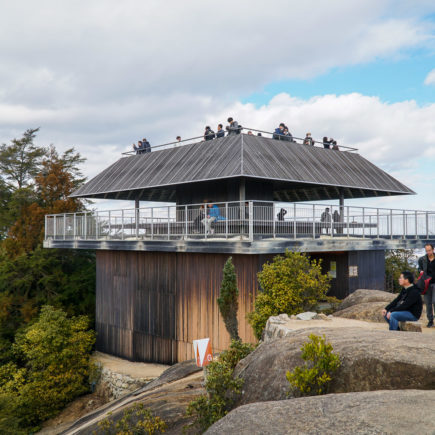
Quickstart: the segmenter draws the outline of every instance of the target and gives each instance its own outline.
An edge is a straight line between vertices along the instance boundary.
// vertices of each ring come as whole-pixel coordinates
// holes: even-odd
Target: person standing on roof
[[[223,130],[223,126],[222,124],[218,124],[217,132],[216,133],[216,137],[219,138],[224,137],[225,133],[224,128]]]
[[[278,128],[276,128],[273,135],[273,139],[282,140],[284,139],[284,130],[286,127],[284,123],[281,123]]]
[[[142,154],[143,150],[143,146],[142,141],[138,141],[137,147],[134,143],[133,146],[133,148],[136,153],[136,155],[141,154]]]
[[[205,129],[204,136],[204,140],[209,141],[209,140],[213,140],[215,138],[215,134],[213,130],[209,127],[211,126],[206,126]]]
[[[291,142],[293,141],[293,137],[291,133],[289,131],[286,125],[283,132],[284,133],[284,137],[283,139],[287,141],[291,141]]]
[[[227,121],[228,121],[229,124],[226,128],[227,132],[228,130],[228,135],[231,135],[240,134],[241,128],[239,126],[237,121],[234,121],[232,117],[229,117]]]
[[[142,142],[143,146],[143,151],[141,152],[146,153],[152,152],[151,151],[151,146],[149,142],[148,142],[146,138],[143,138]]]
[[[303,143],[305,145],[314,146],[314,142],[311,136],[311,133],[309,132],[305,134],[307,135],[306,136]]]
[[[177,136],[176,138],[176,142],[178,142],[174,145],[177,146],[180,144],[181,140],[181,136]]]
[[[324,149],[330,149],[330,145],[331,143],[328,139],[327,137],[323,137],[323,143]]]

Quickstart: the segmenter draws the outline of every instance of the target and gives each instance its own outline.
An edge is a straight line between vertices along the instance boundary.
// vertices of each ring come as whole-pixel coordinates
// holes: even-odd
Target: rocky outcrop
[[[435,413],[435,391],[400,390],[396,391],[384,391],[337,394],[280,401],[256,403],[237,408],[213,425],[206,433],[210,435],[231,434],[244,435],[259,434],[266,435],[295,434],[321,434],[325,435],[348,434],[360,435],[377,434],[433,434],[435,429],[434,417]]]
[[[401,331],[416,332],[422,333],[422,326],[421,322],[417,321],[415,322],[399,322],[399,326]]]
[[[358,289],[351,294],[342,301],[338,307],[337,311],[340,311],[357,304],[377,302],[383,302],[385,306],[394,299],[398,295],[391,293],[387,292],[378,290]]]
[[[101,371],[100,383],[107,389],[109,393],[110,399],[117,399],[125,395],[142,387],[150,382],[154,378],[134,378],[128,375],[114,372],[104,366]]]
[[[350,306],[342,310],[333,313],[334,317],[339,317],[351,319],[361,320],[373,322],[386,322],[382,315],[382,311],[389,302],[368,302],[366,303],[362,303]]]
[[[177,364],[167,369],[160,377],[149,383],[145,387],[111,402],[78,420],[62,433],[66,435],[80,434],[85,435],[90,435],[99,430],[98,423],[107,418],[117,421],[121,419],[125,410],[136,404],[143,404],[145,408],[149,408],[153,414],[163,419],[167,425],[166,435],[183,433],[183,427],[192,421],[192,418],[186,417],[185,413],[189,402],[205,392],[203,387],[204,377],[201,369],[196,367],[196,363],[192,360]],[[193,434],[195,430],[186,430],[185,434]]]
[[[244,404],[261,401],[282,400],[288,398],[289,384],[286,378],[286,371],[303,364],[300,347],[308,340],[308,334],[325,335],[327,341],[331,342],[335,352],[339,353],[342,363],[330,386],[330,392],[335,393],[389,389],[435,389],[435,340],[429,335],[406,332],[394,332],[386,330],[371,330],[352,327],[354,328],[310,328],[298,330],[285,337],[260,344],[256,350],[238,364],[234,374],[244,379],[243,392],[239,403]]]

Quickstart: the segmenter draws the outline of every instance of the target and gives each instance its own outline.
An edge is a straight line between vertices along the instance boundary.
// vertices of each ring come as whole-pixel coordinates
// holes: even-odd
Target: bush
[[[143,404],[137,404],[124,410],[122,418],[116,422],[110,418],[106,418],[98,423],[99,431],[94,431],[93,434],[122,435],[145,434],[153,435],[159,433],[164,433],[166,429],[166,423],[159,417],[152,414],[151,410],[145,409]]]
[[[205,383],[207,394],[201,396],[190,403],[187,409],[187,415],[196,417],[191,426],[197,425],[202,432],[227,414],[233,407],[243,385],[243,380],[239,378],[233,379],[233,372],[238,362],[252,352],[254,346],[242,343],[240,340],[232,340],[231,344],[229,349],[221,353],[218,360],[211,362],[207,367],[207,375]]]
[[[260,291],[256,298],[253,312],[248,314],[248,319],[254,330],[256,337],[260,339],[268,317],[286,313],[290,315],[313,309],[319,300],[324,300],[330,287],[330,276],[321,272],[321,261],[311,260],[304,254],[286,250],[284,256],[279,255],[274,258],[273,262],[264,264],[262,271],[258,273],[258,279],[260,286]]]
[[[11,423],[10,419],[22,429],[35,429],[39,423],[53,416],[76,397],[89,391],[89,376],[92,365],[89,358],[95,339],[95,332],[88,330],[89,320],[84,316],[68,318],[65,312],[46,305],[42,309],[38,320],[26,329],[21,334],[17,334],[13,349],[17,361],[3,365],[0,369],[0,431],[4,431]]]
[[[219,308],[225,324],[226,328],[229,333],[232,340],[240,340],[238,333],[238,322],[237,318],[238,304],[238,296],[239,292],[237,286],[237,279],[234,266],[232,262],[232,257],[229,257],[224,266],[222,283],[220,290],[220,295],[217,301],[218,301]]]
[[[302,359],[307,362],[305,366],[295,368],[293,372],[287,371],[286,376],[293,389],[301,395],[320,395],[326,393],[328,385],[332,379],[332,375],[340,366],[340,362],[339,355],[333,353],[333,348],[331,344],[325,342],[325,337],[320,337],[310,333],[309,339],[312,341],[306,343],[301,347],[302,353]]]

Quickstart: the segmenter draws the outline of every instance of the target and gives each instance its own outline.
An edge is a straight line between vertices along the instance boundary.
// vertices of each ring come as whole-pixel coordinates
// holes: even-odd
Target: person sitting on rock
[[[387,322],[389,323],[389,330],[400,330],[399,325],[399,321],[416,321],[420,318],[422,311],[422,302],[420,290],[414,285],[414,275],[409,271],[403,271],[399,278],[399,285],[403,287],[399,295],[389,304],[382,310],[382,314]]]

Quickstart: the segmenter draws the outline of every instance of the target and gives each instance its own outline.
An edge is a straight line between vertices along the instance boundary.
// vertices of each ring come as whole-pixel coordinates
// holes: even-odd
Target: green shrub
[[[135,404],[135,405],[124,410],[122,418],[116,422],[111,418],[106,418],[98,423],[98,430],[93,432],[93,434],[122,435],[126,435],[147,434],[151,435],[159,433],[164,433],[166,429],[166,423],[159,417],[152,414],[151,410],[144,408],[144,404]]]
[[[255,300],[254,311],[248,314],[248,319],[254,330],[256,337],[260,339],[264,328],[269,317],[284,313],[295,314],[312,309],[321,300],[325,300],[330,286],[330,278],[328,274],[322,274],[321,267],[321,261],[311,260],[304,254],[286,250],[284,256],[279,255],[274,258],[273,262],[264,264],[262,271],[258,273],[258,279],[260,286],[260,291]]]
[[[340,359],[338,354],[334,354],[332,345],[325,342],[325,337],[320,337],[310,333],[309,339],[312,341],[306,343],[301,347],[302,353],[302,359],[306,362],[305,366],[295,368],[292,372],[287,371],[286,376],[293,389],[301,395],[318,395],[326,393],[328,385],[332,379],[332,375],[340,366]]]
[[[42,309],[38,320],[17,336],[13,348],[17,360],[0,367],[0,431],[5,431],[11,423],[10,419],[21,428],[31,430],[37,427],[39,423],[53,416],[76,397],[89,391],[89,376],[92,365],[89,358],[95,339],[95,333],[89,330],[89,320],[84,316],[68,318],[65,312],[46,305]]]
[[[229,333],[232,340],[239,340],[238,329],[237,310],[238,312],[238,297],[239,293],[237,285],[237,277],[235,272],[235,268],[232,262],[232,257],[229,257],[224,266],[222,283],[220,290],[220,295],[217,301],[218,301],[219,308],[225,324],[226,328]]]
[[[202,432],[228,413],[233,407],[243,385],[243,380],[239,378],[233,378],[233,372],[238,362],[252,352],[254,346],[242,343],[240,340],[232,340],[231,344],[229,349],[221,353],[218,360],[211,362],[207,367],[207,375],[205,383],[205,387],[207,394],[200,396],[189,404],[186,415],[196,417],[192,425],[196,425]]]

